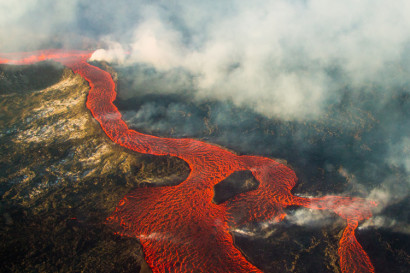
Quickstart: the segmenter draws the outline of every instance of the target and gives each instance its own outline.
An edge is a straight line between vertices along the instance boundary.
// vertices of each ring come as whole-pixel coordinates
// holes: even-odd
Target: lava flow
[[[290,168],[271,159],[257,156],[239,156],[221,147],[192,139],[180,139],[164,138],[143,134],[129,129],[113,102],[116,97],[115,83],[109,73],[86,62],[93,52],[82,51],[45,50],[28,53],[0,54],[0,63],[17,64],[29,64],[50,59],[64,64],[83,77],[90,85],[86,105],[111,140],[120,145],[140,153],[176,156],[186,161],[192,170],[186,181],[174,186],[136,188],[126,195],[119,203],[114,213],[107,219],[107,223],[117,229],[119,234],[138,238],[142,244],[146,261],[154,272],[262,272],[250,263],[235,246],[229,229],[250,223],[271,220],[281,221],[285,215],[283,208],[296,205],[319,210],[330,210],[346,220],[347,225],[340,239],[338,252],[342,272],[375,272],[370,259],[356,239],[354,233],[359,221],[372,217],[370,208],[377,205],[373,202],[358,198],[334,196],[327,196],[319,198],[305,198],[292,195],[291,191],[297,180],[295,173]],[[249,170],[260,183],[257,189],[236,196],[221,204],[212,203],[214,186],[235,172]]]

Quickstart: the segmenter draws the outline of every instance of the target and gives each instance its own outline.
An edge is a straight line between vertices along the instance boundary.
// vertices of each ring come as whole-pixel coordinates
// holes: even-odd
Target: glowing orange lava
[[[261,272],[258,268],[251,264],[235,246],[229,229],[249,223],[274,219],[280,221],[285,217],[284,208],[293,205],[322,210],[331,210],[346,220],[347,225],[340,240],[338,253],[342,272],[375,272],[370,259],[357,241],[354,233],[359,221],[372,217],[370,209],[376,203],[359,198],[328,196],[317,198],[305,198],[292,195],[291,191],[297,180],[295,173],[289,168],[271,159],[257,156],[239,156],[218,146],[192,139],[178,139],[164,138],[143,134],[129,129],[113,102],[116,97],[115,84],[109,73],[87,63],[93,52],[83,51],[47,50],[27,53],[0,54],[0,63],[19,64],[30,64],[47,59],[59,62],[67,66],[80,75],[89,83],[90,87],[86,105],[111,140],[120,145],[140,153],[176,156],[186,161],[191,169],[191,173],[185,181],[175,186],[136,188],[126,195],[119,203],[114,213],[107,219],[107,223],[117,228],[119,234],[138,238],[142,244],[146,260],[154,272]],[[234,172],[249,169],[260,184],[256,190],[240,194],[219,205],[212,202],[214,186]]]

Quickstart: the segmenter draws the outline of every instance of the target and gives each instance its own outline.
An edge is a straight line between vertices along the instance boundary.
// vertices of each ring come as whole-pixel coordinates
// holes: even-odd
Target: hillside
[[[174,179],[179,175],[185,176],[189,170],[184,162],[174,158],[145,156],[128,151],[110,141],[85,107],[88,85],[81,77],[54,63],[43,63],[27,67],[0,66],[1,109],[0,128],[0,158],[1,222],[0,235],[1,241],[0,254],[2,258],[1,272],[77,272],[83,270],[87,272],[137,272],[143,262],[141,249],[136,240],[118,237],[104,225],[105,219],[124,195],[132,188],[139,184]]]

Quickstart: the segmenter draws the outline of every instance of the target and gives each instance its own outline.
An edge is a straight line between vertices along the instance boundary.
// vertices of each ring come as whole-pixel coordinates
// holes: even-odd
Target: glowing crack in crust
[[[285,216],[283,209],[288,206],[296,205],[318,210],[330,210],[346,220],[347,225],[340,239],[338,252],[342,272],[375,272],[368,256],[356,239],[354,233],[359,221],[372,217],[370,209],[377,203],[359,198],[328,196],[317,198],[305,198],[292,195],[291,191],[297,180],[295,173],[290,168],[271,159],[258,156],[239,156],[221,147],[189,138],[180,139],[164,138],[143,134],[128,128],[113,102],[116,97],[115,83],[109,73],[86,62],[93,53],[88,51],[44,50],[33,52],[0,54],[0,63],[17,64],[30,64],[45,60],[52,60],[62,63],[84,78],[90,84],[86,105],[107,135],[114,142],[135,152],[179,157],[188,163],[191,169],[190,176],[183,182],[174,186],[137,188],[126,195],[119,203],[113,214],[107,218],[107,223],[117,228],[119,234],[138,238],[142,244],[146,261],[154,272],[262,272],[250,263],[235,246],[229,229],[233,227],[239,227],[248,223],[274,219],[281,221]],[[258,188],[238,195],[221,204],[212,203],[214,186],[234,172],[248,169],[259,182]]]

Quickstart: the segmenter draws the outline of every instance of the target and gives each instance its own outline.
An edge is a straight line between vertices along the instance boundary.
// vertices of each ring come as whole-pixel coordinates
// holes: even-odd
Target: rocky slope
[[[113,144],[104,134],[85,106],[88,85],[81,77],[62,67],[52,63],[44,63],[28,67],[1,66],[0,71],[1,80],[0,89],[0,106],[1,110],[0,125],[0,190],[1,194],[0,255],[2,257],[1,272],[133,272],[146,271],[140,246],[135,239],[122,238],[115,235],[105,227],[104,221],[120,199],[132,188],[141,183],[153,183],[160,181],[183,179],[189,171],[185,163],[174,158],[138,155]]]

